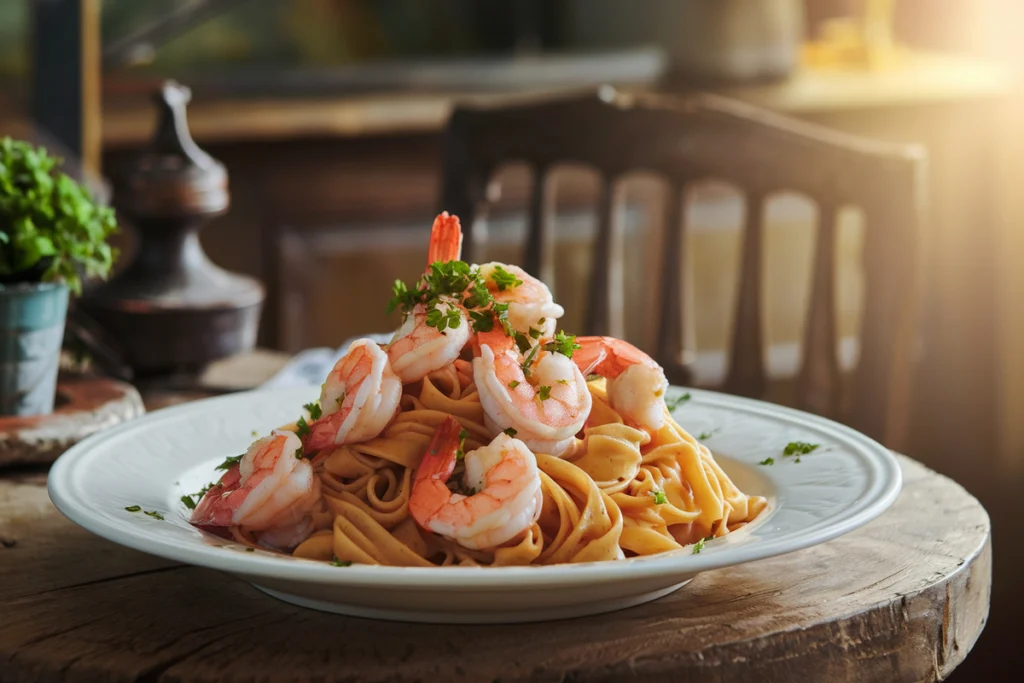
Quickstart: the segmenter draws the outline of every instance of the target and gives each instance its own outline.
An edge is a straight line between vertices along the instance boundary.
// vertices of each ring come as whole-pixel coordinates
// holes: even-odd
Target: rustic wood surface
[[[77,442],[92,434],[143,414],[145,410],[139,392],[129,384],[106,378],[71,375],[62,375],[58,381],[55,411],[48,415],[0,418],[0,466],[16,464],[48,464]]]
[[[966,657],[984,626],[989,607],[991,560],[990,528],[986,510],[957,484],[902,456],[904,490],[892,509],[866,527],[834,541],[790,555],[699,575],[687,588],[653,603],[606,615],[538,624],[495,626],[438,626],[381,622],[308,611],[272,599],[233,576],[158,559],[101,540],[65,520],[47,500],[43,474],[0,475],[0,681],[293,681],[297,680],[568,681],[930,681],[943,678]]]

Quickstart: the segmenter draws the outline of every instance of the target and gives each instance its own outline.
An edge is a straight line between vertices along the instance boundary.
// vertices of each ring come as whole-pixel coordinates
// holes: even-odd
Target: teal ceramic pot
[[[53,409],[59,363],[68,303],[68,290],[65,285],[56,283],[21,283],[0,286],[0,415],[13,415],[24,416],[50,413]]]

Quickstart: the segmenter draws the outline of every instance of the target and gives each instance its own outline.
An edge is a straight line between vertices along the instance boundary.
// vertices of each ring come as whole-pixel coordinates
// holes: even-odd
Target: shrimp
[[[539,517],[543,502],[539,472],[534,455],[523,442],[501,433],[489,444],[466,454],[463,484],[474,492],[464,495],[450,491],[446,484],[455,469],[460,441],[459,434],[461,427],[458,421],[449,416],[438,428],[417,470],[409,501],[409,513],[421,528],[450,539],[468,549],[483,549],[496,547],[516,537],[529,528]]]
[[[447,316],[454,311],[458,321],[453,327],[450,322],[446,331],[427,325],[428,307],[422,303],[416,304],[406,316],[387,347],[387,352],[393,370],[404,384],[416,382],[432,372],[448,365],[457,359],[470,337],[471,333],[466,311],[456,299],[442,296],[441,302],[432,307]],[[458,260],[461,254],[462,234],[458,218],[443,212],[434,221],[428,253],[428,270],[432,263]]]
[[[575,435],[582,429],[592,407],[592,399],[584,376],[568,357],[535,346],[524,360],[514,341],[499,329],[477,334],[476,355],[473,361],[473,374],[488,428],[496,432],[510,429],[533,450],[558,456],[569,448]]]
[[[664,425],[665,413],[665,394],[668,384],[664,371],[659,364],[642,351],[627,342],[610,337],[577,337],[575,342],[581,346],[574,353],[573,358],[583,375],[596,374],[607,379],[607,394],[612,407],[635,424],[652,431],[659,429]]]
[[[336,445],[366,441],[379,435],[397,412],[402,392],[402,383],[392,368],[387,355],[376,343],[369,339],[361,339],[353,342],[331,371],[322,386],[320,399],[321,417],[310,424],[310,432],[305,441],[306,450],[314,451]]]
[[[479,272],[495,301],[499,303],[508,304],[508,321],[513,329],[529,337],[543,340],[550,339],[555,333],[557,320],[564,315],[563,307],[554,302],[551,292],[544,283],[517,266],[494,262],[480,265]],[[531,328],[539,331],[539,335],[535,337],[530,334]]]
[[[300,439],[292,432],[276,431],[269,436],[256,440],[235,466],[224,475],[219,483],[208,490],[191,515],[191,524],[202,526],[241,526],[244,530],[260,532],[259,541],[262,545],[279,549],[293,548],[307,538],[313,528],[311,513],[320,502],[320,484],[309,461],[301,458],[302,446]]]

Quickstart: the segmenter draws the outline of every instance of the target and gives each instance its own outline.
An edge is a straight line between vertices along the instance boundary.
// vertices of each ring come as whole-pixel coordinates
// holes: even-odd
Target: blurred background
[[[994,520],[995,585],[989,626],[954,681],[987,680],[1024,664],[1014,636],[1024,591],[1015,578],[1024,568],[1018,498],[1024,475],[1024,274],[1018,256],[1024,253],[1024,103],[1019,85],[1024,69],[1024,44],[1019,39],[1024,3],[990,0],[525,0],[495,4],[465,0],[7,0],[0,1],[0,135],[31,136],[41,129],[100,183],[150,141],[156,117],[150,94],[167,77],[192,88],[189,122],[195,140],[228,169],[232,207],[201,233],[209,257],[224,268],[256,277],[267,286],[258,346],[291,353],[394,327],[384,308],[392,281],[419,273],[432,217],[440,208],[442,133],[452,107],[460,103],[496,104],[614,84],[625,91],[712,91],[765,109],[868,138],[923,145],[929,155],[928,220],[919,238],[922,283],[908,432],[901,450],[958,481],[983,502]],[[693,202],[686,238],[692,261],[689,356],[696,382],[712,385],[724,375],[739,280],[744,205],[734,188],[709,183]],[[796,373],[810,294],[815,210],[805,197],[777,196],[769,206],[763,259],[766,362],[769,374],[783,379]],[[584,167],[559,168],[554,202],[556,298],[567,307],[566,330],[581,327],[596,221],[597,175]],[[650,322],[658,283],[644,271],[656,256],[662,186],[639,173],[624,185],[625,246],[626,338],[649,349],[658,332]],[[500,172],[491,195],[489,258],[517,263],[522,257],[530,182],[527,168],[512,164]],[[840,363],[853,362],[865,274],[857,266],[863,239],[859,216],[850,213],[841,220],[838,244],[837,304]],[[122,244],[129,261],[135,238],[129,228]]]

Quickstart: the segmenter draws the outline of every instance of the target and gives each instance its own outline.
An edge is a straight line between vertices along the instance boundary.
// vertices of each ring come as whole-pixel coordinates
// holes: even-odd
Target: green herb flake
[[[188,495],[183,495],[180,499],[183,504],[190,510],[195,510],[196,504],[192,497]]]
[[[576,341],[576,335],[566,335],[563,331],[559,331],[551,342],[546,343],[544,347],[546,351],[559,353],[571,359],[575,350],[582,347]]]
[[[508,387],[513,390],[520,385],[520,382],[516,380],[512,380],[512,381],[508,383]]]
[[[215,469],[217,470],[226,471],[230,469],[241,460],[244,456],[244,454],[240,455],[234,456],[228,456],[225,461],[218,465]]]
[[[156,511],[144,511],[144,514],[155,519],[160,520],[164,520],[164,516],[160,512]]]
[[[677,397],[671,398],[667,398],[665,402],[670,412],[674,412],[678,408],[685,403],[691,400],[691,394],[688,392]]]
[[[254,438],[258,438],[259,436],[259,432],[255,429],[251,431],[251,436]]]
[[[697,541],[693,546],[692,554],[698,554],[704,549],[706,541],[713,540],[714,536],[708,536]]]
[[[535,345],[526,357],[521,365],[522,370],[525,376],[529,376],[531,372],[531,365],[540,347]]]
[[[255,552],[255,549],[251,547],[246,547],[245,550],[245,552]]]
[[[503,291],[508,288],[513,288],[522,285],[523,281],[519,279],[513,274],[505,270],[501,265],[496,266],[491,276],[492,281],[496,284],[499,291]]]
[[[662,505],[668,503],[667,498],[664,492],[660,490],[654,490],[650,492],[654,497],[654,501],[656,505]]]
[[[459,440],[459,446],[456,452],[456,459],[459,461],[463,460],[465,456],[465,441],[468,436],[467,430],[461,429],[458,436]]]
[[[508,428],[502,431],[502,432],[510,437],[515,438],[517,434],[518,433],[516,429],[512,428]]]
[[[775,461],[773,457],[769,457],[757,463],[760,465],[765,466],[774,465]]]
[[[532,327],[530,327],[528,333],[531,338],[535,340],[539,339],[542,333],[542,330]]]
[[[820,444],[813,444],[805,442],[789,442],[783,450],[783,456],[797,456],[810,454],[818,448],[819,448]]]
[[[514,335],[515,342],[518,348],[521,353],[526,353],[530,350],[532,345],[528,336],[521,333],[517,332]]]
[[[349,567],[353,564],[352,561],[341,561],[335,554],[332,558],[330,565],[338,567]]]
[[[555,381],[557,382],[555,383],[563,385],[568,385],[568,380],[564,379],[560,379]]]
[[[304,416],[300,416],[296,423],[296,434],[300,439],[304,439],[311,434],[311,429]]]
[[[550,397],[551,386],[539,386],[538,389],[538,395],[540,400],[543,401],[548,400]]]
[[[710,431],[706,432],[701,432],[697,438],[700,442],[710,438],[714,435],[714,431]]]
[[[141,506],[137,505],[133,505],[123,508],[127,511],[133,513],[138,512],[142,510]]]
[[[310,402],[312,403],[305,404],[304,407],[308,412],[310,414],[310,418],[315,421],[320,419],[322,416],[322,408],[318,402]]]
[[[300,460],[303,459],[304,455],[302,446],[300,446],[294,451],[295,458]]]

